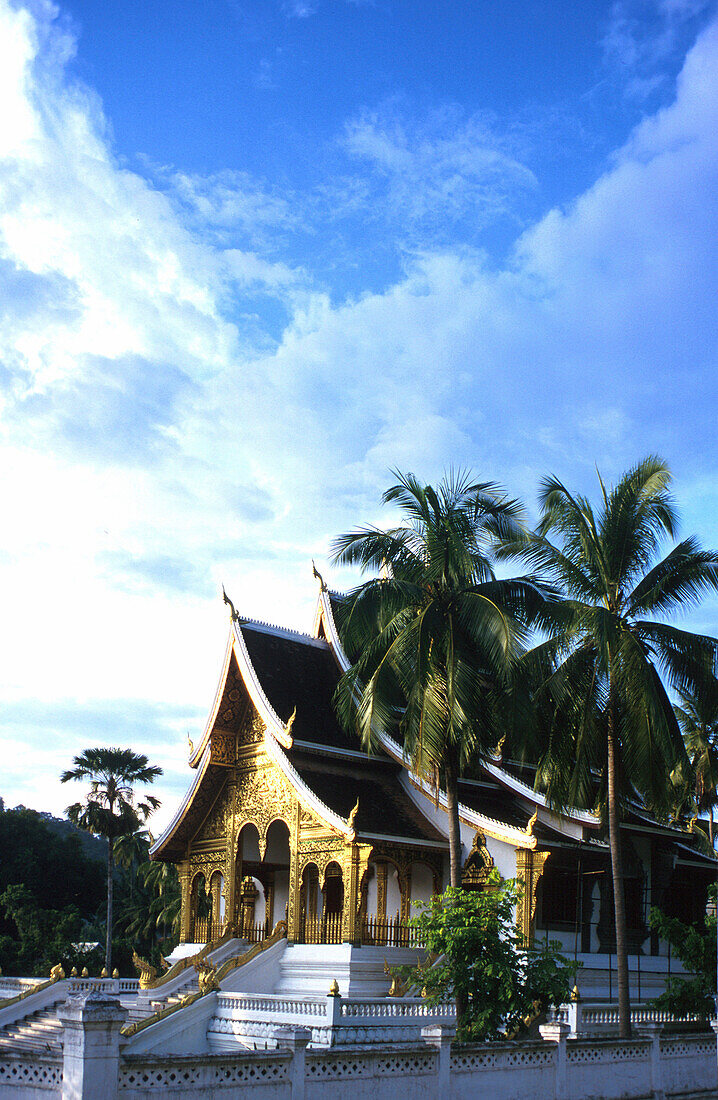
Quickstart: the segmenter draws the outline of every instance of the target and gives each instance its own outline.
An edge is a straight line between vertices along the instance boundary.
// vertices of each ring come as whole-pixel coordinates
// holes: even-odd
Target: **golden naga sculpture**
[[[145,989],[150,988],[157,977],[157,968],[139,956],[134,948],[133,951],[133,964],[139,975],[139,984],[141,989]]]
[[[64,979],[66,975],[61,963],[59,963],[51,968],[50,973],[50,978],[54,981],[56,981]]]
[[[393,997],[402,997],[406,995],[407,991],[407,983],[397,976],[389,965],[386,957],[384,960],[384,973],[391,978],[391,984],[388,992],[388,996]]]
[[[200,993],[205,994],[209,992],[220,990],[220,985],[217,974],[217,968],[208,963],[203,962],[195,965],[198,976]]]

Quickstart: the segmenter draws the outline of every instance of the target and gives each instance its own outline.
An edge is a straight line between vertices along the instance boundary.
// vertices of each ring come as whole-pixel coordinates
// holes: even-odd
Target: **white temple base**
[[[342,997],[371,997],[386,996],[392,977],[384,972],[385,962],[390,966],[416,963],[425,957],[425,951],[418,949],[361,946],[357,947],[350,944],[330,945],[288,944],[282,958],[279,979],[274,992],[301,995],[315,994],[327,995],[332,981],[336,979]]]

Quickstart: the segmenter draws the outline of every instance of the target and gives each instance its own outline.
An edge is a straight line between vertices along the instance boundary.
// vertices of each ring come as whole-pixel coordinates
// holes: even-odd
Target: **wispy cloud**
[[[695,31],[695,21],[715,11],[715,0],[614,0],[603,40],[604,55],[607,66],[617,74],[627,96],[639,100],[645,99],[669,79],[671,70],[665,64],[673,55],[684,51],[687,35]]]
[[[343,142],[349,154],[370,166],[373,176],[372,204],[382,197],[393,218],[408,224],[469,221],[481,226],[506,214],[513,216],[520,196],[537,185],[534,174],[517,156],[510,139],[496,133],[490,120],[479,115],[464,119],[458,110],[451,108],[433,111],[422,123],[406,117],[396,105],[388,104],[380,110],[365,110],[347,124]]]

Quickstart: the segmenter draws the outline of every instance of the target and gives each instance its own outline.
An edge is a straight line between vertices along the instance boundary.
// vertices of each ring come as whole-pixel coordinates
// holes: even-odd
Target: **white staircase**
[[[63,1029],[58,1018],[58,1009],[62,1001],[58,1001],[51,1005],[37,1011],[0,1030],[0,1056],[13,1052],[38,1053],[60,1055],[62,1051]]]

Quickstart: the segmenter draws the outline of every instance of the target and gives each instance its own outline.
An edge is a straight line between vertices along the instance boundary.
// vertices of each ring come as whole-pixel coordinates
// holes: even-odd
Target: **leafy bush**
[[[707,915],[702,925],[689,925],[676,918],[668,917],[655,907],[650,913],[650,928],[671,944],[672,950],[690,973],[688,977],[673,976],[666,981],[667,990],[652,1002],[658,1007],[666,1009],[675,1015],[696,1014],[707,1020],[713,1015],[715,1008],[717,952],[717,933],[715,909]],[[709,897],[716,903],[716,885],[709,887]]]
[[[421,933],[434,962],[425,965],[397,967],[393,972],[404,981],[420,989],[429,1004],[435,1005],[453,997],[457,1002],[459,1039],[475,1041],[514,1037],[526,1031],[532,1020],[551,1005],[557,1005],[568,1000],[578,966],[559,953],[556,942],[528,948],[516,924],[515,911],[521,892],[514,880],[501,881],[498,872],[494,870],[485,889],[476,892],[449,887],[444,894],[420,905],[421,913],[410,921]]]

